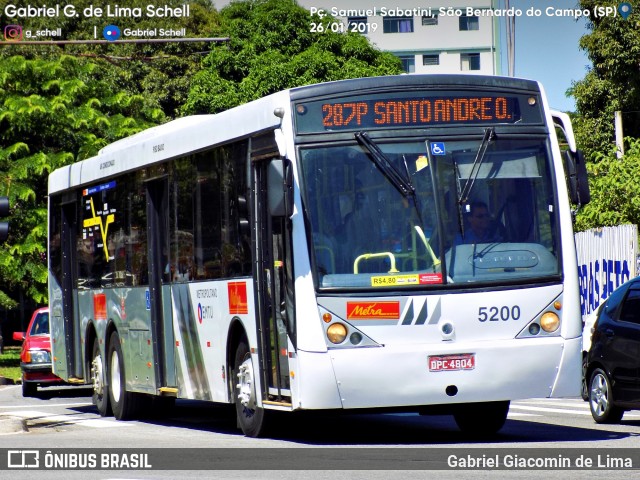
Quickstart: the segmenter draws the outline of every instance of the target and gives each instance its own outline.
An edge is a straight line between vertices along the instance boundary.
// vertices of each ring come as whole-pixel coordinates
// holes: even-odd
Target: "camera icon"
[[[23,40],[23,31],[22,26],[18,25],[6,25],[4,28],[4,41],[13,41],[15,42]]]

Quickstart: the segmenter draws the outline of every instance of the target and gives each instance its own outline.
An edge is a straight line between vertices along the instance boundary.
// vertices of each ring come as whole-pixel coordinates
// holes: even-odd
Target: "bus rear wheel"
[[[138,413],[140,400],[140,395],[126,390],[126,379],[124,365],[124,359],[119,337],[117,333],[113,332],[110,338],[107,357],[108,363],[108,376],[109,380],[108,385],[109,401],[115,418],[119,420],[129,420],[135,417]]]
[[[233,373],[233,380],[236,384],[235,388],[234,401],[236,409],[238,425],[246,436],[253,437],[257,437],[264,433],[266,423],[265,412],[263,408],[258,407],[257,400],[255,382],[255,373],[248,345],[246,340],[242,340],[238,345],[236,349]]]
[[[92,399],[94,404],[102,417],[109,416],[111,412],[107,390],[106,381],[106,374],[103,359],[100,352],[98,339],[95,339],[93,344],[92,355],[92,359],[90,367],[90,372],[92,381],[93,393]]]
[[[500,401],[498,402],[488,402],[460,405],[459,409],[454,414],[454,418],[461,431],[476,435],[491,435],[497,433],[505,424],[509,409],[510,401]]]

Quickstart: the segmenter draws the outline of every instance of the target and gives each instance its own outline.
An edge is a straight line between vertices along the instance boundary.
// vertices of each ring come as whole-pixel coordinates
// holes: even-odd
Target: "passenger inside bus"
[[[348,250],[351,257],[348,261],[351,262],[358,256],[365,253],[370,253],[381,249],[381,246],[372,245],[372,238],[376,239],[376,235],[372,235],[371,229],[375,224],[361,182],[356,180],[354,187],[354,196],[352,210],[345,215],[343,223],[338,236],[342,236],[345,245]]]

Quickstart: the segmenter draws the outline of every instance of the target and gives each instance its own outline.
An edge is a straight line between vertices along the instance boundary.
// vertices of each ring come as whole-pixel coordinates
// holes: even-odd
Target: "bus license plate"
[[[429,369],[431,371],[446,371],[467,370],[471,370],[475,368],[475,354],[457,354],[455,355],[431,356],[428,357]]]

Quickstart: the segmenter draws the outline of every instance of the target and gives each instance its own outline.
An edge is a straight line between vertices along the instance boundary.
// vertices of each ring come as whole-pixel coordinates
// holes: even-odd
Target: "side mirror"
[[[588,182],[588,177],[585,160],[582,151],[578,150],[574,152],[568,150],[566,153],[566,165],[569,193],[571,202],[577,205],[587,205],[590,201],[590,192]]]
[[[13,335],[13,340],[20,341],[24,341],[25,337],[25,332],[14,332]]]
[[[277,158],[270,161],[267,170],[267,192],[269,212],[271,216],[291,216],[293,213],[293,172],[291,162],[285,159],[281,159]]]

